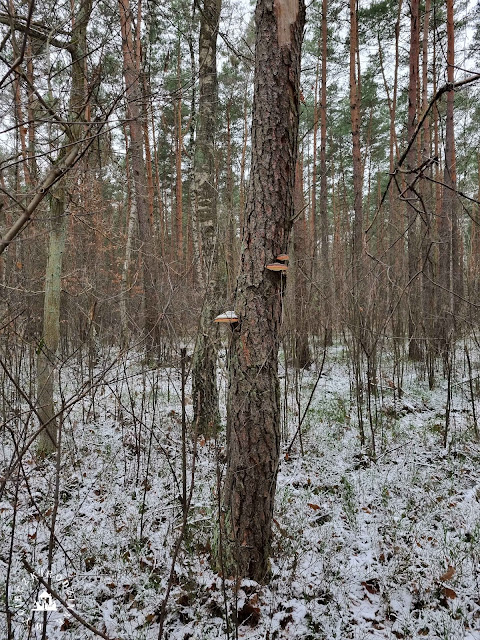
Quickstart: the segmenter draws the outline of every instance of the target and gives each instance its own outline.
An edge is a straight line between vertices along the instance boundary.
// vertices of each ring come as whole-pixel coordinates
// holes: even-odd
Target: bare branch
[[[25,33],[21,49],[16,59],[13,63],[0,81],[0,88],[2,87],[5,81],[17,68],[22,62],[24,58],[27,42],[27,33]],[[34,6],[34,0],[30,0],[28,14],[26,22],[25,27],[28,31],[31,22]],[[13,18],[7,15],[5,24],[11,27],[11,25]]]
[[[10,16],[6,14],[0,14],[0,24],[4,24],[12,28],[17,31],[19,31],[32,38],[46,43],[47,42],[55,47],[69,51],[71,53],[75,53],[75,48],[70,41],[63,41],[49,35],[46,25],[44,28],[47,32],[42,31],[37,28],[31,26],[30,21],[24,24],[24,23],[17,19],[12,20]],[[33,9],[33,2],[31,2],[31,6]]]
[[[430,111],[434,105],[441,97],[446,92],[459,89],[480,79],[480,73],[476,73],[467,77],[460,81],[453,83],[447,83],[438,89],[431,99],[423,113],[419,119],[412,135],[408,143],[397,164],[394,174],[399,170],[406,158]],[[391,184],[393,177],[391,173],[386,187],[382,195],[381,201],[369,226],[365,231],[365,236],[371,230],[382,207]]]

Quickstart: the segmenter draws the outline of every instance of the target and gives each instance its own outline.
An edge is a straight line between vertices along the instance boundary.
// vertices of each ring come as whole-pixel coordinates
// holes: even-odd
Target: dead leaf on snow
[[[443,574],[440,576],[439,580],[443,582],[449,580],[454,576],[455,572],[455,568],[449,565],[447,571]]]
[[[361,582],[362,586],[371,594],[378,594],[380,591],[380,586],[379,581],[375,578],[373,578],[368,580]]]

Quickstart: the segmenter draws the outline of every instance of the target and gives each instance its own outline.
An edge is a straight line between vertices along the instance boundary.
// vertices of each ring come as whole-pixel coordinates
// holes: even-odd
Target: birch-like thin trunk
[[[409,311],[408,324],[409,346],[409,357],[414,360],[420,360],[422,353],[421,344],[419,340],[420,332],[420,316],[419,312],[421,308],[420,293],[420,280],[418,276],[419,264],[419,225],[417,212],[418,202],[415,189],[410,187],[406,192],[408,220],[408,274],[409,284],[408,295]],[[411,14],[410,29],[409,87],[408,92],[408,112],[407,135],[408,141],[412,138],[416,123],[417,115],[417,98],[419,87],[419,59],[420,27],[419,0],[411,0],[410,7]],[[406,159],[408,168],[412,170],[418,165],[418,141],[415,140]],[[413,173],[407,177],[407,182],[411,185],[415,178],[415,174]]]
[[[122,349],[128,345],[130,333],[129,327],[127,305],[128,300],[129,276],[131,263],[132,241],[135,227],[136,207],[136,201],[131,196],[131,182],[129,166],[129,160],[128,145],[127,143],[126,164],[127,188],[128,188],[127,203],[127,212],[126,229],[127,233],[124,259],[122,267],[121,282],[121,290],[119,300],[120,326],[121,328],[121,343]]]
[[[246,168],[246,157],[249,133],[248,120],[248,83],[245,87],[243,105],[243,132],[242,149],[240,165],[239,205],[239,220],[240,236],[242,236],[245,217],[246,195],[246,182],[245,178]]]
[[[450,186],[452,187],[451,213],[452,227],[452,305],[454,317],[453,319],[455,331],[457,335],[461,325],[461,316],[463,304],[464,286],[463,255],[463,242],[459,219],[459,206],[457,193],[456,154],[454,120],[454,106],[455,92],[452,90],[447,93],[447,111],[446,136],[450,139],[449,152],[445,166],[449,165],[449,172],[451,180]],[[455,65],[455,33],[453,0],[447,0],[447,81],[453,84]]]
[[[228,100],[226,113],[227,117],[227,167],[226,188],[227,192],[226,203],[227,207],[225,261],[227,272],[227,282],[226,299],[231,301],[234,290],[237,273],[237,269],[239,249],[236,231],[236,221],[234,199],[234,180],[232,162],[232,144],[231,121],[231,100]]]
[[[218,99],[216,46],[221,6],[220,0],[204,0],[202,10],[199,43],[199,101],[195,150],[194,180],[195,190],[195,214],[197,231],[198,280],[202,288],[203,302],[193,360],[192,373],[192,384],[195,430],[210,437],[216,434],[220,423],[216,377],[217,342],[217,326],[212,322],[219,311],[218,306],[219,291],[218,282],[218,244],[217,201],[215,161],[215,142],[217,103]]]
[[[350,0],[350,49],[349,54],[350,92],[349,91],[352,140],[353,170],[353,204],[354,216],[353,221],[352,276],[350,322],[352,337],[353,357],[352,357],[357,394],[358,417],[361,446],[365,445],[365,438],[361,403],[362,395],[362,348],[364,344],[365,332],[367,320],[365,311],[367,301],[365,297],[366,288],[364,281],[363,220],[363,164],[361,154],[360,125],[360,106],[361,96],[358,54],[358,23],[357,0]]]
[[[327,157],[326,153],[327,137],[327,59],[328,55],[327,0],[322,0],[322,58],[321,81],[320,116],[320,227],[322,267],[321,271],[322,275],[323,293],[325,318],[323,319],[326,329],[325,337],[327,346],[332,344],[332,281],[330,260],[328,206],[327,177]]]
[[[312,163],[313,167],[312,174],[311,200],[309,224],[310,229],[311,255],[311,261],[310,270],[312,281],[315,270],[315,265],[317,249],[317,161],[317,147],[318,125],[318,113],[319,73],[319,66],[320,62],[318,58],[315,78],[314,95],[313,128],[313,159]]]
[[[424,181],[419,185],[424,205],[424,218],[426,226],[422,234],[421,255],[423,273],[422,284],[422,302],[424,333],[426,339],[425,348],[429,385],[432,389],[434,382],[436,342],[435,327],[435,289],[434,280],[435,276],[434,269],[436,252],[434,214],[434,191],[433,182]],[[423,27],[422,58],[422,103],[421,112],[425,113],[428,103],[428,46],[431,4],[431,0],[426,0]],[[430,159],[432,150],[431,120],[430,115],[425,118],[422,133],[422,154],[421,161],[426,162]],[[425,171],[427,177],[432,177],[432,168],[430,165]]]
[[[354,208],[352,266],[354,305],[358,304],[358,294],[359,288],[362,284],[363,274],[363,183],[363,167],[361,155],[360,134],[360,80],[357,74],[357,58],[358,36],[357,13],[357,0],[350,0],[350,106],[352,139]]]
[[[290,301],[294,316],[292,327],[294,335],[294,366],[298,369],[308,368],[312,363],[309,341],[310,317],[308,289],[305,268],[308,263],[307,224],[305,212],[303,174],[303,158],[299,153],[296,166],[294,200],[295,222],[292,232],[293,239],[292,246],[288,283],[288,297]]]
[[[27,109],[28,119],[28,151],[30,160],[29,161],[29,172],[33,182],[37,178],[37,167],[35,153],[36,145],[36,141],[34,109],[33,107],[35,100],[33,89],[34,81],[34,76],[33,57],[31,40],[30,37],[27,41],[26,54],[26,75],[29,82],[29,85],[27,89],[28,101]]]
[[[440,302],[439,306],[438,333],[443,350],[448,349],[453,336],[454,326],[454,315],[458,307],[454,293],[462,294],[463,284],[459,275],[459,253],[456,184],[456,169],[454,123],[454,90],[447,91],[446,106],[445,143],[445,158],[443,182],[444,183],[441,213],[439,225],[439,280],[442,288],[439,294]],[[455,58],[454,49],[454,31],[453,0],[447,0],[447,82],[453,83]]]
[[[45,427],[37,439],[37,447],[40,454],[47,455],[56,450],[58,427],[55,417],[54,392],[60,332],[61,284],[63,257],[67,233],[68,217],[66,198],[67,191],[64,182],[60,181],[50,194],[50,212],[51,224],[46,271],[43,322],[42,342],[37,362],[37,396],[38,414]],[[84,89],[86,45],[86,31],[92,8],[91,0],[81,0],[73,22],[72,35],[72,76],[69,103],[69,121],[82,120],[86,102]],[[71,124],[69,138],[64,143],[74,143],[80,140],[82,124]],[[65,147],[60,151],[58,163],[62,161],[67,152]]]
[[[184,251],[183,246],[183,187],[182,164],[183,141],[182,118],[182,93],[181,76],[180,53],[180,40],[179,38],[177,50],[177,98],[175,108],[175,120],[176,124],[175,133],[175,163],[176,167],[175,180],[175,222],[176,244],[176,256],[180,269],[183,270],[183,255]]]
[[[480,152],[477,152],[478,179],[477,204],[475,208],[475,216],[471,223],[471,231],[470,252],[468,261],[469,267],[468,271],[469,275],[469,291],[470,297],[477,295],[480,287],[480,234],[478,222],[480,219]],[[470,307],[472,315],[476,313],[473,306]]]
[[[21,151],[23,160],[22,164],[23,168],[25,186],[28,191],[32,183],[28,159],[27,139],[26,136],[28,127],[24,120],[24,116],[22,104],[21,86],[18,76],[16,76],[13,84],[14,90],[14,97],[17,121],[20,124],[18,128],[21,146]]]

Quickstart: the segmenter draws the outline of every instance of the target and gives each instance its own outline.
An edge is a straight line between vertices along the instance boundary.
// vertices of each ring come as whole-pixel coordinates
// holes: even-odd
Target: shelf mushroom
[[[273,263],[265,265],[267,269],[271,271],[280,272],[286,272],[288,269],[287,265],[283,263],[279,262],[275,262]]]
[[[226,311],[226,312],[217,316],[214,320],[215,323],[220,323],[233,324],[238,322],[238,317],[235,312],[236,311]]]
[[[286,254],[281,254],[276,257],[276,261],[280,262],[284,262],[289,260],[289,256]]]

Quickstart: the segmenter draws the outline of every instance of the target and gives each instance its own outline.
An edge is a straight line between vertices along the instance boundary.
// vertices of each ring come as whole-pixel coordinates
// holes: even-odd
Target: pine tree
[[[235,305],[239,323],[233,330],[230,351],[228,410],[227,423],[227,468],[224,491],[223,539],[229,547],[224,557],[228,572],[262,582],[268,573],[272,518],[280,449],[280,403],[277,371],[282,300],[282,273],[267,270],[267,264],[272,262],[287,249],[294,207],[293,198],[298,139],[300,59],[305,11],[304,0],[277,0],[274,4],[265,0],[258,0],[256,8],[256,35],[251,174],[243,233],[241,261]]]

